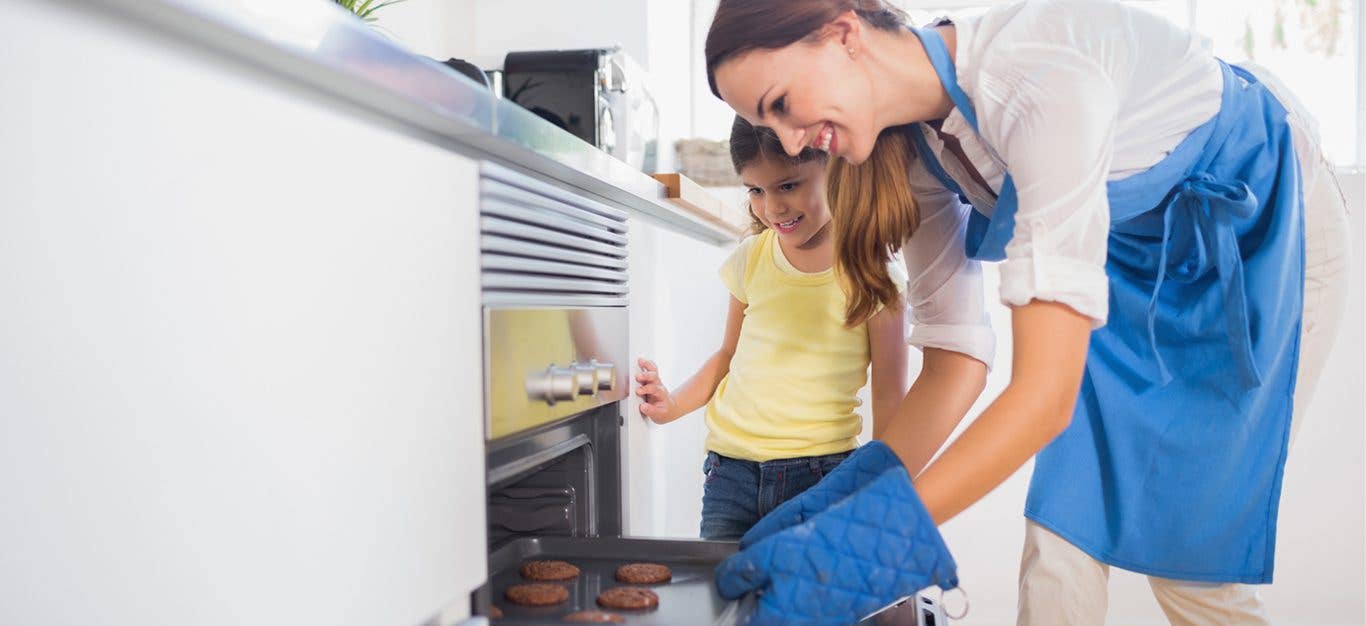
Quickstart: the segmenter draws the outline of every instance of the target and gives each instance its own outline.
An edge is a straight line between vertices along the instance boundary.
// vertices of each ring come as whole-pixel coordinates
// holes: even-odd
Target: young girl
[[[906,391],[906,349],[903,307],[883,308],[857,327],[845,326],[847,302],[835,276],[831,216],[825,196],[825,153],[809,149],[789,158],[771,129],[755,127],[737,116],[730,137],[732,162],[748,191],[754,234],[744,239],[720,269],[720,277],[732,296],[722,347],[689,379],[671,392],[661,380],[655,363],[642,359],[637,379],[641,414],[659,424],[668,423],[706,405],[707,445],[701,536],[707,539],[736,540],[770,510],[815,484],[854,448],[862,426],[856,394],[866,381],[870,360],[872,365],[872,400],[875,433],[893,415]],[[895,261],[888,265],[894,277],[905,273]]]

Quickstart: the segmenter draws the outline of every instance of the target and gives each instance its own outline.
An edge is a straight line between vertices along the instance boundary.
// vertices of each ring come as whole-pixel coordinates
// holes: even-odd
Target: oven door
[[[494,440],[521,432],[624,399],[628,393],[629,358],[626,342],[627,309],[622,307],[503,307],[485,309],[485,356],[486,439]]]

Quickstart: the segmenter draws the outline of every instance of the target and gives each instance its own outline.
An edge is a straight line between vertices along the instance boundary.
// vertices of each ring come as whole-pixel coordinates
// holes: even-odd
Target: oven
[[[623,537],[623,429],[633,361],[628,341],[628,214],[600,201],[490,163],[482,165],[480,222],[486,465],[487,582],[472,594],[471,609],[476,616],[503,615],[496,624],[553,624],[572,611],[596,609],[596,594],[615,585],[614,570],[620,564],[642,561],[664,563],[673,570],[672,582],[650,587],[659,597],[659,608],[646,612],[617,611],[631,624],[744,624],[756,598],[730,602],[719,597],[713,585],[713,568],[736,550],[736,543]],[[549,607],[521,607],[504,599],[508,587],[525,582],[517,571],[523,562],[542,559],[566,560],[580,567],[580,577],[562,584],[569,589],[569,601]],[[922,607],[907,601],[901,610],[884,612],[877,624],[936,624],[916,617]]]
[[[483,164],[481,173],[480,226],[484,379],[488,582],[473,593],[471,608],[476,615],[502,614],[499,624],[554,624],[571,611],[594,609],[597,593],[615,585],[615,566],[634,561],[664,562],[674,570],[674,581],[654,588],[661,600],[658,609],[642,613],[620,612],[630,623],[709,624],[724,616],[734,624],[742,606],[718,597],[710,575],[716,564],[736,550],[732,543],[623,537],[623,429],[632,360],[628,343],[628,214],[603,202],[493,164]],[[581,567],[581,576],[568,582],[570,601],[550,607],[521,607],[503,598],[507,587],[524,582],[517,571],[523,562],[538,559],[563,559]]]

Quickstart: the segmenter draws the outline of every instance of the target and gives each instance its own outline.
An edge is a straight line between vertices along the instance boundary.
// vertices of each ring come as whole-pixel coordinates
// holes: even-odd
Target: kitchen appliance
[[[482,70],[472,63],[464,59],[454,58],[449,58],[441,63],[472,80],[476,83],[486,88],[493,89],[490,78],[486,72]]]
[[[618,46],[606,48],[509,52],[505,58],[503,68],[503,90],[506,98],[646,173],[655,171],[659,120],[657,105],[645,84],[645,72]]]
[[[660,609],[631,617],[633,623],[707,624],[722,616],[738,624],[744,604],[724,601],[716,592],[710,575],[716,564],[736,550],[732,543],[621,538],[623,513],[621,439],[623,401],[628,395],[627,299],[627,214],[597,201],[487,163],[481,177],[481,273],[484,322],[486,469],[489,581],[472,596],[472,611],[486,616],[496,604],[505,616],[499,624],[545,624],[575,610],[592,609],[598,591],[616,585],[612,571],[623,562],[645,560],[671,565],[675,581],[658,589]],[[558,558],[576,563],[584,573],[570,583],[571,601],[554,607],[521,607],[502,599],[507,586],[524,582],[516,571],[522,562],[535,558]]]
[[[496,604],[504,616],[498,624],[548,624],[575,610],[594,609],[598,592],[617,585],[613,570],[625,562],[645,561],[669,564],[675,576],[669,584],[653,587],[661,600],[658,609],[642,613],[623,612],[630,624],[744,624],[754,608],[754,596],[727,602],[715,591],[714,567],[737,550],[736,543],[623,537],[622,426],[629,389],[627,214],[593,199],[486,162],[481,171],[480,229],[485,409],[487,583],[474,592],[470,605],[476,615],[488,615]],[[563,584],[571,590],[569,602],[549,607],[523,607],[504,600],[507,587],[524,582],[517,571],[522,562],[535,559],[566,559],[581,568],[581,576]],[[875,623],[932,626],[946,624],[932,603],[914,598],[878,615]]]

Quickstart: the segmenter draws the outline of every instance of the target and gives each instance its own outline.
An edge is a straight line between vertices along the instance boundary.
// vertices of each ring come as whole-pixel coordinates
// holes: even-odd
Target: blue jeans
[[[709,451],[703,465],[705,478],[700,535],[705,540],[737,540],[759,520],[779,505],[813,486],[848,456],[849,452],[813,457],[804,457],[757,462],[735,459]]]

